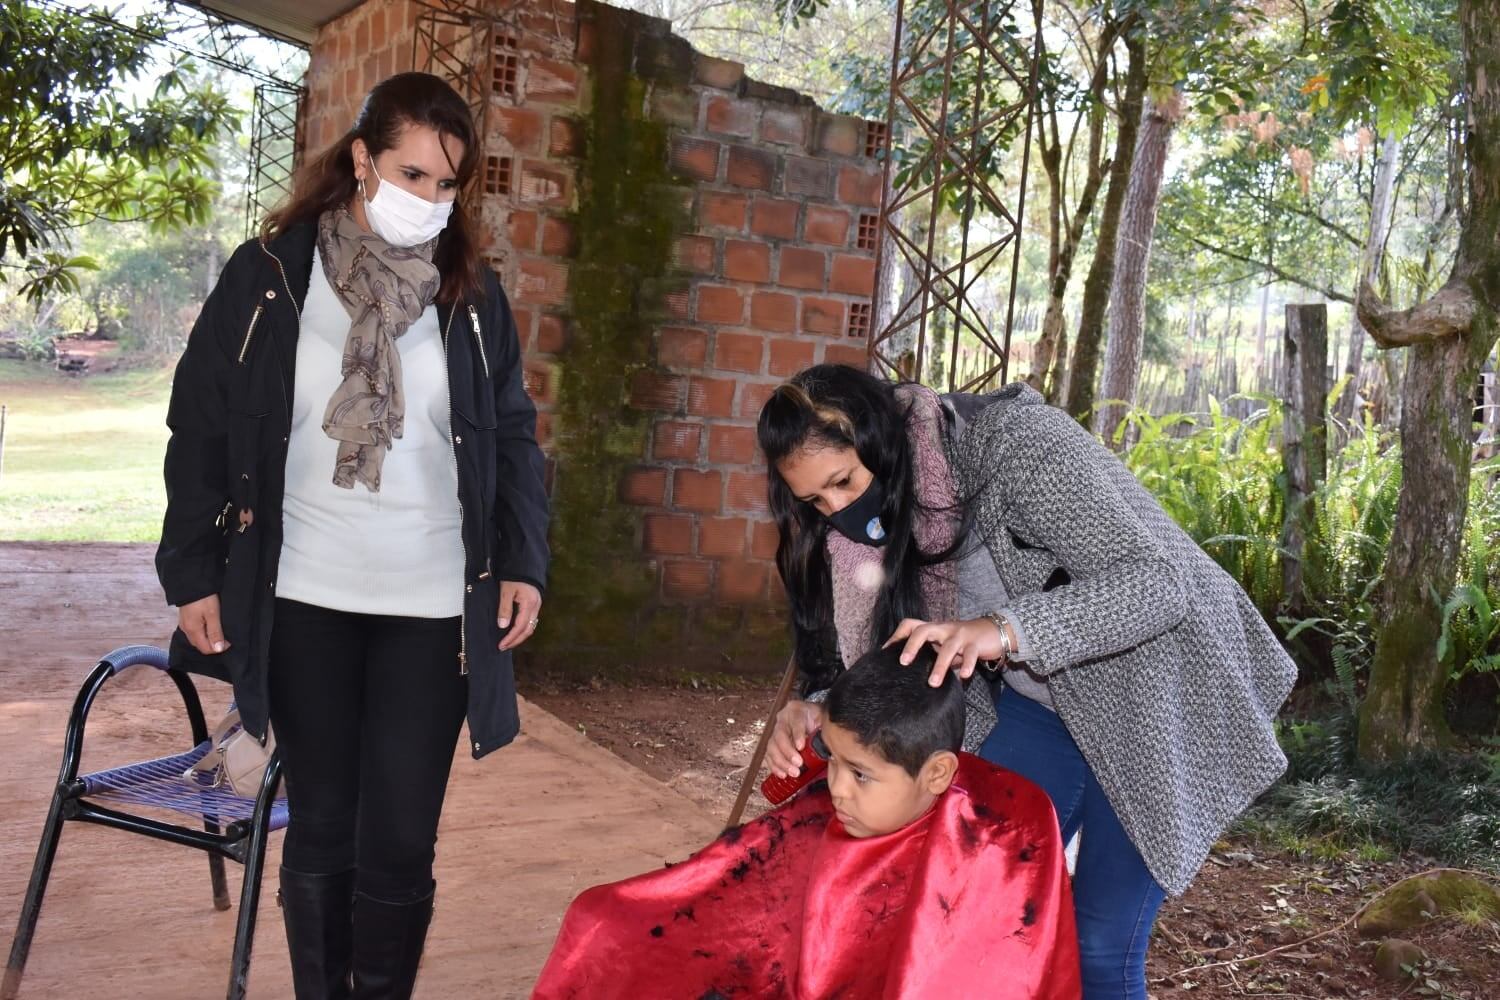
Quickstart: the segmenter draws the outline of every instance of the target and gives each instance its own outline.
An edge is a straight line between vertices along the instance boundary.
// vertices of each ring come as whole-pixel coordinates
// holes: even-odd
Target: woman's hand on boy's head
[[[899,642],[905,643],[900,659],[903,664],[910,664],[925,644],[936,648],[936,658],[928,679],[930,685],[936,687],[942,684],[948,672],[956,666],[960,677],[966,679],[972,675],[979,660],[999,658],[1005,649],[996,626],[988,617],[965,621],[927,622],[916,619],[904,619],[883,646],[887,648]]]
[[[793,699],[788,701],[772,721],[773,730],[767,753],[767,760],[771,771],[778,776],[786,778],[794,777],[799,774],[802,766],[801,750],[813,733],[820,729],[824,720],[824,710],[821,704]]]

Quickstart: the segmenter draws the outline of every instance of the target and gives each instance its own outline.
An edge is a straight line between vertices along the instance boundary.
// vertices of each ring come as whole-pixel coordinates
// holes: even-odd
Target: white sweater
[[[435,307],[429,306],[396,342],[401,360],[406,409],[403,433],[384,458],[378,494],[369,492],[361,482],[346,490],[332,484],[338,443],[323,432],[322,421],[328,402],[341,380],[341,357],[351,320],[326,278],[315,249],[309,290],[301,318],[295,370],[292,423],[287,457],[282,550],[277,585],[278,597],[347,612],[427,618],[456,617],[462,613],[464,560],[455,458],[450,441],[450,411],[444,353]]]

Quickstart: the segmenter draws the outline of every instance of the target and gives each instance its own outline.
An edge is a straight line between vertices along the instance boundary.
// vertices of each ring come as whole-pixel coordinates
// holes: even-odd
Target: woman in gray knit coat
[[[1032,389],[1016,383],[989,395],[937,395],[919,386],[895,385],[849,367],[822,364],[780,386],[761,411],[757,435],[768,460],[770,502],[780,533],[778,564],[791,604],[804,695],[777,715],[769,759],[776,774],[796,775],[804,742],[823,720],[819,696],[837,672],[872,646],[904,642],[908,656],[925,643],[938,649],[933,684],[952,668],[970,680],[970,744],[985,758],[1039,783],[1053,800],[1065,840],[1082,830],[1074,884],[1086,1000],[1145,997],[1145,952],[1155,915],[1166,895],[1185,891],[1219,835],[1286,767],[1272,724],[1295,679],[1295,667],[1246,595],[1170,518],[1111,452]]]

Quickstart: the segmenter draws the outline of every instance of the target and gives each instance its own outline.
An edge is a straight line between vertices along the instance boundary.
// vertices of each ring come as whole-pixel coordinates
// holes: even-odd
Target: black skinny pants
[[[285,867],[309,874],[332,874],[357,868],[356,889],[377,899],[400,904],[423,898],[430,892],[437,829],[456,743],[466,710],[467,684],[458,667],[460,619],[428,619],[348,613],[277,598],[270,654],[270,717],[283,760],[290,815],[282,856]]]

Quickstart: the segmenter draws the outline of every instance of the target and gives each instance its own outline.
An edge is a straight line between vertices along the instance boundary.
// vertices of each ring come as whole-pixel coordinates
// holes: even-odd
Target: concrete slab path
[[[690,800],[612,755],[540,708],[522,703],[523,733],[515,744],[477,763],[459,746],[437,848],[437,911],[417,992],[418,998],[507,998],[528,996],[568,902],[584,887],[662,866],[703,845],[717,832],[717,822]],[[152,567],[152,546],[0,543],[0,946],[9,948],[58,766],[67,714],[82,678],[103,653],[131,642],[165,645],[175,614],[163,604]],[[166,1000],[223,996],[236,914],[212,910],[206,858],[199,852],[76,822],[65,829],[21,994],[25,1000],[139,997]],[[187,724],[169,681],[142,667],[112,680],[96,705],[85,749],[85,771],[187,749]],[[271,874],[264,886],[250,984],[251,998],[290,998],[286,947]],[[199,683],[211,726],[228,701],[227,685]],[[274,873],[281,853],[278,833],[269,852],[268,872]],[[236,898],[242,869],[231,863],[226,870]]]

